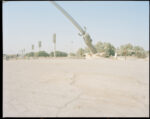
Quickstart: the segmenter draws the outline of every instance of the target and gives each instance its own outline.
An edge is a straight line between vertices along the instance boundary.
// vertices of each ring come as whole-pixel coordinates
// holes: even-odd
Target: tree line
[[[133,45],[129,43],[124,45],[119,46],[121,47],[116,48],[110,43],[104,42],[98,41],[100,42],[97,42],[94,46],[96,49],[98,53],[103,53],[103,57],[108,57],[116,55],[114,54],[117,53],[117,56],[134,56],[138,58],[144,58],[148,56],[149,55],[149,51],[145,51],[142,47],[138,46],[133,46]],[[85,53],[90,53],[90,51],[86,46],[83,50],[83,48],[78,49],[77,54],[78,56],[83,57]]]
[[[142,47],[138,46],[133,46],[133,45],[129,43],[124,45],[119,46],[121,47],[116,48],[110,43],[106,42],[102,42],[100,41],[98,42],[93,46],[96,48],[96,49],[98,53],[102,53],[103,55],[101,56],[106,57],[110,57],[115,55],[116,52],[117,54],[117,56],[134,56],[140,58],[144,58],[148,56],[149,55],[149,51],[145,51]],[[53,51],[49,53],[48,53],[45,51],[41,51],[42,43],[40,40],[38,43],[39,50],[38,52],[34,52],[34,45],[31,46],[32,51],[27,53],[25,53],[25,49],[22,50],[22,54],[24,54],[24,56],[29,57],[54,57],[54,53]],[[85,55],[85,53],[90,53],[90,49],[89,51],[88,47],[84,47],[86,48],[80,48],[75,52],[77,53],[69,53],[69,54],[65,52],[61,51],[56,51],[55,54],[56,52],[56,57],[65,57],[69,56],[74,57],[84,57]],[[8,57],[13,58],[20,55],[18,54],[16,55],[11,55]]]

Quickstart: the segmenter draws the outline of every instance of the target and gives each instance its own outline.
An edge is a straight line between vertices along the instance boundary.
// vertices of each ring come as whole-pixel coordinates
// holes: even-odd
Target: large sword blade
[[[82,28],[70,15],[61,7],[55,2],[54,1],[50,1],[53,5],[63,13],[74,25],[82,34],[82,36],[85,32]]]

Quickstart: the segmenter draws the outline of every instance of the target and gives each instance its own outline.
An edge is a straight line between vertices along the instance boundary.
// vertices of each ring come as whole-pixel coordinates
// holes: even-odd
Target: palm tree
[[[39,41],[39,52],[42,45],[41,43],[43,42]]]

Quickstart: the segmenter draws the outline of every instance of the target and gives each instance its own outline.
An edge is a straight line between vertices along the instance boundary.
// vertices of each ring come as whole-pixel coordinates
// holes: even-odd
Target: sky
[[[53,51],[54,45],[52,41],[53,39],[53,34],[56,33],[56,50],[66,51],[67,53],[72,52],[76,52],[78,48],[85,48],[86,46],[84,42],[82,37],[78,35],[79,31],[54,5],[48,1],[13,1],[4,3],[3,4],[3,54],[12,54],[21,53],[21,50],[25,48],[25,52],[32,52],[31,46],[34,45],[35,47],[34,51],[39,51],[38,45],[38,41],[42,41],[42,46],[41,50],[45,50],[49,53]],[[67,11],[80,25],[82,27],[86,26],[87,31],[90,35],[92,39],[92,43],[95,44],[99,41],[104,42],[109,42],[117,48],[118,47],[125,44],[130,43],[135,46],[138,45],[142,47],[146,50],[150,49],[149,48],[149,1],[56,1],[59,5]]]

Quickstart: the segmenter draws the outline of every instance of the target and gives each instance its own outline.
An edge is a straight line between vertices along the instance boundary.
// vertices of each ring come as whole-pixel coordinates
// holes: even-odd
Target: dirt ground
[[[37,59],[15,60],[3,61],[3,116],[6,117],[148,117],[149,115],[149,60],[137,59],[121,60],[117,60],[101,58],[102,59],[88,59],[90,60],[82,59]]]

